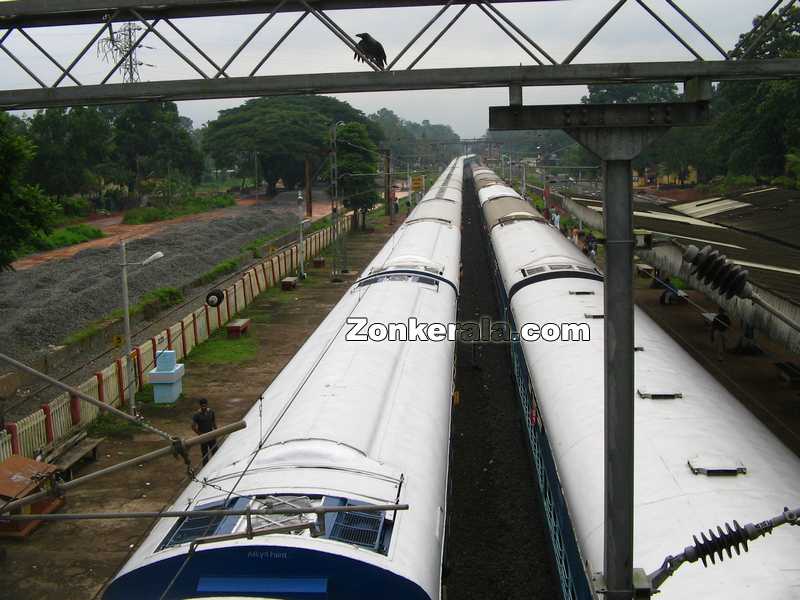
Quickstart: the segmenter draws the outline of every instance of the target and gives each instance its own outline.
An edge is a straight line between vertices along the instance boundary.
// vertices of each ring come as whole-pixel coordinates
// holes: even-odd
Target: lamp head
[[[141,263],[143,266],[151,263],[164,257],[164,253],[160,251],[157,251]]]

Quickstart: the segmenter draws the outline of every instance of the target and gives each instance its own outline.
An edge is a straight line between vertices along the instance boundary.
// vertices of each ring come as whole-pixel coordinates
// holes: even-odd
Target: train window
[[[573,265],[565,264],[552,264],[550,265],[549,266],[550,270],[572,270],[574,269]]]
[[[595,291],[569,291],[569,295],[583,296],[588,295],[595,295]]]
[[[361,282],[356,286],[359,288],[385,281],[392,281],[415,282],[424,284],[432,287],[438,290],[439,286],[439,281],[430,277],[427,277],[423,275],[400,273],[402,274],[394,274],[388,273],[382,276],[372,277]]]
[[[226,517],[219,515],[199,515],[182,517],[158,547],[157,552],[171,547],[191,542],[199,538],[214,535]],[[195,510],[221,510],[225,508],[245,508],[238,505],[243,499],[245,506],[249,502],[249,498],[234,498],[225,503],[215,502],[199,506]]]
[[[328,538],[334,540],[344,542],[370,549],[383,554],[387,554],[393,523],[384,513],[350,512],[339,512],[336,516]],[[353,502],[348,502],[347,506],[352,506]]]
[[[604,319],[605,315],[603,314],[591,314],[585,313],[584,316],[585,319]]]
[[[526,269],[522,269],[523,276],[528,277],[546,271],[547,267],[542,266],[538,267]]]
[[[587,267],[583,266],[576,266],[577,269],[585,272],[594,273],[598,272],[596,268]]]

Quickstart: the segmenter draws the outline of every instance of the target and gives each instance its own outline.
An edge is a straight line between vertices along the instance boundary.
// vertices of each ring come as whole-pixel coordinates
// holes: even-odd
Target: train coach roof
[[[542,216],[528,203],[516,197],[511,197],[505,196],[493,199],[483,205],[482,209],[487,226],[490,230],[500,223],[504,222],[520,220],[543,220]]]
[[[461,224],[459,218],[461,211],[460,204],[451,202],[447,200],[437,199],[434,198],[421,203],[415,208],[406,221],[406,225],[423,220],[442,220],[452,224],[454,220],[458,220],[457,225]]]
[[[489,186],[496,185],[505,185],[505,181],[500,178],[492,175],[483,176],[475,177],[475,187],[479,190]]]
[[[420,204],[432,200],[444,200],[452,202],[461,203],[462,193],[459,188],[442,186],[440,187],[432,187],[429,191],[423,198]]]
[[[521,196],[512,188],[501,184],[496,185],[492,185],[478,190],[478,195],[481,206],[488,201],[501,197],[513,197],[521,200]]]

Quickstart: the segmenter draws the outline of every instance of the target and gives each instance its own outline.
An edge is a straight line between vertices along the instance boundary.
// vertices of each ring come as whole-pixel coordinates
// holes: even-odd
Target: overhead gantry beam
[[[800,77],[800,59],[773,59],[775,60],[585,64],[567,65],[486,67],[286,75],[128,83],[0,91],[0,109],[8,110],[77,105],[123,103],[142,101],[172,101],[281,95],[321,94],[436,89],[480,88],[522,86],[548,86],[623,83],[680,82],[697,78],[715,81],[789,79]]]
[[[276,0],[169,0],[161,3],[144,0],[15,0],[6,2],[0,1],[0,28],[14,26],[30,27],[100,23],[108,22],[110,14],[121,13],[111,20],[121,21],[128,20],[122,15],[133,8],[145,18],[184,18],[269,13],[277,6],[279,12],[298,12],[303,10],[299,3]],[[399,8],[438,6],[446,3],[441,0],[310,0],[309,4],[322,11],[337,10]],[[493,3],[522,2],[548,2],[565,0],[492,0]],[[458,5],[470,4],[465,0],[454,0],[451,4]]]

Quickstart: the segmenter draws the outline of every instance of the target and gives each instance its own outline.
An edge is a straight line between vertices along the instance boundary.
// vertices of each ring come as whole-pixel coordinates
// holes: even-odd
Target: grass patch
[[[180,290],[170,287],[163,287],[144,294],[139,302],[129,307],[129,315],[133,316],[143,312],[146,319],[151,319],[164,309],[181,303],[184,299],[184,295]],[[123,318],[123,310],[119,308],[114,310],[108,315],[91,323],[83,328],[72,333],[63,340],[62,345],[73,345],[84,341],[104,331],[110,324]]]
[[[123,217],[123,224],[141,224],[171,219],[182,216],[210,211],[235,205],[235,198],[229,194],[216,194],[211,196],[195,196],[181,204],[170,208],[148,207],[140,207],[128,210]]]
[[[252,255],[254,259],[262,257],[262,249],[271,243],[291,233],[297,229],[288,226],[266,236],[259,237],[253,240],[241,248],[242,251]]]
[[[81,329],[72,333],[63,340],[63,345],[71,345],[80,343],[102,332],[111,321],[109,320],[102,320],[93,322]]]
[[[198,190],[206,192],[224,192],[231,189],[238,189],[242,182],[240,178],[227,178],[222,180],[209,181],[201,183],[197,186]]]
[[[57,229],[43,239],[41,245],[41,249],[53,249],[67,246],[105,237],[105,234],[100,230],[85,224],[77,224]]]
[[[253,240],[240,249],[245,253],[252,254],[253,258],[259,258],[263,256],[262,251],[264,247],[290,234],[297,234],[299,226],[292,226],[282,228],[266,236],[262,236]],[[311,223],[308,229],[304,230],[304,237],[306,238],[312,234],[331,225],[330,215]]]
[[[264,291],[259,297],[274,303],[285,303],[293,301],[296,297],[297,290],[283,291],[278,284],[277,286],[273,286]],[[303,285],[301,282],[299,285]]]
[[[104,413],[98,416],[87,428],[87,434],[91,437],[108,437],[115,438],[130,439],[135,435],[143,432],[145,430],[131,422],[110,414]]]
[[[81,243],[88,241],[105,237],[105,235],[101,230],[82,223],[58,228],[47,235],[42,235],[31,244],[19,249],[15,255],[19,258],[37,252],[51,250]]]
[[[187,362],[205,364],[237,364],[251,360],[255,357],[258,350],[258,341],[250,335],[246,335],[233,339],[228,339],[226,332],[223,328],[213,334],[208,340],[194,348],[187,357]]]
[[[670,284],[677,290],[684,290],[688,289],[687,283],[682,279],[678,277],[670,277],[669,280]]]
[[[240,264],[240,258],[233,258],[217,264],[211,269],[193,281],[191,285],[196,286],[209,284],[215,281],[224,275],[237,271]]]
[[[159,408],[172,408],[179,402],[185,399],[185,395],[182,392],[174,403],[164,404],[155,404],[154,393],[154,386],[151,384],[146,384],[142,389],[135,393],[135,397],[136,403],[138,407],[149,406]]]

